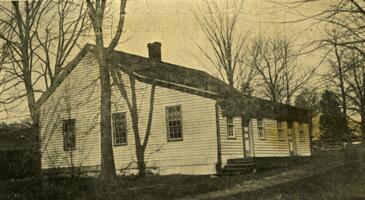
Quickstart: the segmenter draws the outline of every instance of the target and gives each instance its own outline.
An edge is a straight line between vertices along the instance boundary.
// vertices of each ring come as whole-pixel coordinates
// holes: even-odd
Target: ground
[[[311,159],[294,166],[266,171],[259,171],[255,174],[217,177],[211,176],[150,176],[142,179],[134,177],[120,177],[113,183],[104,182],[97,178],[53,178],[35,177],[16,180],[0,181],[0,199],[253,199],[330,199],[365,199],[365,145],[359,145],[344,151],[321,152],[314,155]]]

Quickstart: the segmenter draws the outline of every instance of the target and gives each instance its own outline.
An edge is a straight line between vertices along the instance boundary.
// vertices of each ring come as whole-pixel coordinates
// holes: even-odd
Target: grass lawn
[[[288,200],[297,199],[310,200],[329,199],[333,200],[340,199],[365,199],[365,169],[363,164],[360,170],[359,166],[350,164],[345,166],[339,167],[331,170],[327,173],[309,177],[304,179],[292,182],[254,191],[225,197],[224,199],[246,199],[250,200],[271,199],[279,199]]]
[[[30,178],[19,180],[0,181],[0,199],[171,199],[179,197],[188,196],[223,189],[240,183],[245,180],[258,179],[264,176],[268,176],[274,172],[272,171],[254,175],[249,174],[237,176],[214,177],[210,176],[186,176],[182,175],[160,176],[149,176],[144,178],[128,177],[118,177],[117,181],[113,183],[104,182],[97,178],[77,178],[73,179],[69,178]]]
[[[363,145],[348,152],[339,152],[336,154],[331,153],[326,156],[326,153],[322,153],[322,163],[320,159],[315,159],[315,162],[321,162],[311,166],[314,171],[316,166],[323,168],[330,168],[331,162],[339,161],[345,163],[345,165],[339,166],[319,174],[288,183],[276,185],[271,187],[249,192],[228,196],[223,199],[246,199],[250,200],[273,199],[291,200],[296,199],[310,200],[329,199],[333,200],[340,199],[365,199],[365,146]]]
[[[289,169],[277,169],[271,171],[261,172],[254,175],[246,174],[248,175],[215,177],[207,176],[181,176],[177,175],[167,176],[151,176],[141,179],[133,177],[118,177],[117,181],[113,183],[104,182],[97,178],[41,178],[41,177],[16,180],[0,181],[0,199],[171,199],[195,195],[229,188],[248,180],[261,179]],[[365,146],[359,146],[348,151],[332,152],[322,152],[316,155],[309,161],[299,166],[291,167],[293,169],[314,171],[319,169],[324,170],[328,168],[328,171],[296,181],[288,183],[241,194],[228,195],[225,199],[347,199],[351,197],[365,197]],[[337,164],[347,164],[331,169],[333,164]]]

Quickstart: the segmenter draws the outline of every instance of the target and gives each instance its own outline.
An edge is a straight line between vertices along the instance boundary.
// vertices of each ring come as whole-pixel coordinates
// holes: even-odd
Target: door
[[[290,156],[295,156],[296,154],[296,150],[295,137],[295,133],[293,128],[291,127],[289,128],[288,129],[288,136],[289,148],[289,152]]]
[[[252,134],[251,120],[249,117],[245,116],[242,115],[241,118],[242,131],[243,147],[243,151],[244,157],[252,157],[254,152],[253,151]]]
[[[249,127],[244,127],[243,135],[244,143],[244,156],[247,157],[251,157],[251,139],[250,134]]]

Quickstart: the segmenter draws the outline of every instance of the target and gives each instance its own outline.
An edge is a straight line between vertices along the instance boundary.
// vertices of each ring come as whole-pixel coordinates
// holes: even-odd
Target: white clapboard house
[[[246,96],[237,90],[205,72],[168,63],[161,61],[161,44],[156,42],[148,45],[149,53],[148,58],[117,51],[113,51],[113,58],[110,64],[120,70],[122,74],[129,73],[126,67],[134,67],[133,75],[138,80],[136,84],[141,133],[145,133],[145,129],[148,116],[151,85],[151,79],[156,85],[153,118],[150,136],[145,155],[147,168],[161,174],[214,174],[219,173],[233,160],[251,158],[269,158],[311,155],[310,130],[310,122],[307,111],[281,104],[274,104],[265,100]],[[42,169],[46,170],[59,169],[69,169],[74,166],[86,171],[99,171],[101,161],[100,134],[100,90],[99,69],[95,56],[94,46],[88,44],[80,52],[65,68],[63,72],[48,91],[43,94],[37,102],[40,107],[41,117],[41,133]],[[112,106],[113,144],[114,156],[117,173],[133,172],[137,168],[136,161],[134,139],[130,113],[124,100],[116,87],[112,85]]]

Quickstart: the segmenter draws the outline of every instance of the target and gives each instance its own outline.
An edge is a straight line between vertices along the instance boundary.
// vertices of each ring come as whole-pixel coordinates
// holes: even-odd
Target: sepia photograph
[[[0,200],[74,200],[117,200],[121,199],[154,200],[346,200],[365,199],[365,0],[13,0],[0,0]]]

